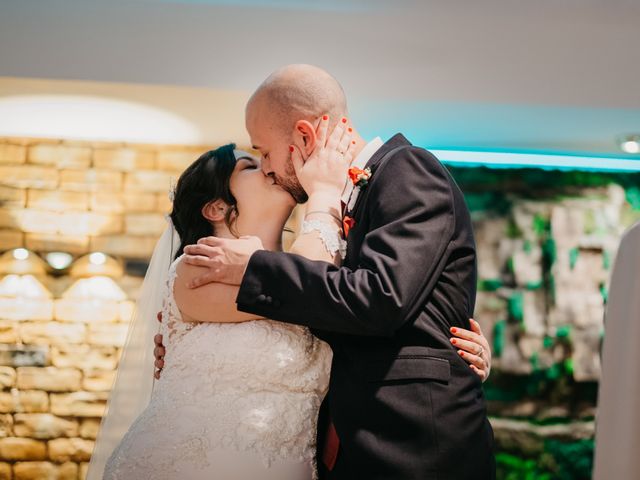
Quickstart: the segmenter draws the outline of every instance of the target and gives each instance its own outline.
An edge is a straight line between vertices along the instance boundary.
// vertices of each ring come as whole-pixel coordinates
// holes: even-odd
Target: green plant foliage
[[[523,292],[516,292],[510,296],[508,300],[508,311],[511,317],[515,320],[521,323],[523,322],[524,296]]]
[[[576,246],[569,251],[569,265],[571,270],[573,270],[574,269],[576,264],[579,257],[579,250]]]
[[[627,200],[634,210],[640,210],[640,187],[636,186],[632,186],[625,189],[626,198]]]
[[[479,291],[492,292],[496,291],[504,285],[501,279],[485,279],[478,281],[478,285],[477,287]]]
[[[494,330],[493,353],[496,358],[500,358],[503,352],[505,343],[506,327],[506,320],[502,320],[495,323]]]

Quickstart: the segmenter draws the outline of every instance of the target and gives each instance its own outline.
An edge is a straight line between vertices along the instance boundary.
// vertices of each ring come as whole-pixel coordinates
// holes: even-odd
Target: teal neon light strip
[[[444,163],[454,166],[461,166],[474,167],[485,166],[495,168],[538,168],[554,170],[586,170],[609,171],[620,171],[635,172],[640,171],[640,160],[603,157],[575,156],[571,155],[517,153],[450,150],[429,150]]]

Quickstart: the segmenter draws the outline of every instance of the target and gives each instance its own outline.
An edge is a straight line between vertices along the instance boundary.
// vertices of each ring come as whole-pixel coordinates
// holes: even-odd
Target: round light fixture
[[[29,252],[27,249],[23,248],[17,248],[13,250],[13,258],[17,260],[26,260],[29,256]]]
[[[640,134],[636,135],[629,135],[625,136],[620,139],[620,149],[626,153],[632,154],[636,154],[640,153]]]
[[[107,259],[106,255],[103,253],[99,252],[95,252],[90,254],[89,258],[89,262],[94,265],[104,265]]]
[[[46,260],[53,269],[58,270],[63,270],[67,268],[71,264],[73,260],[73,256],[68,253],[64,252],[51,252],[46,255]]]

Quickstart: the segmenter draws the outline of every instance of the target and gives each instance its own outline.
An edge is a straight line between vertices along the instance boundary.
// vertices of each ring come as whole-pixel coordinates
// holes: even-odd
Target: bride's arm
[[[205,268],[188,264],[180,260],[176,270],[177,275],[174,285],[174,297],[184,321],[219,323],[237,323],[254,320],[262,319],[263,317],[238,311],[235,300],[238,293],[238,287],[220,283],[212,283],[193,289],[187,286],[188,282],[202,273]]]

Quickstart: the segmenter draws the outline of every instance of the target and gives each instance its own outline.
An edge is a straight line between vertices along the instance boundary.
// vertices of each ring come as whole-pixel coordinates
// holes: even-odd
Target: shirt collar
[[[363,169],[371,158],[384,144],[384,143],[380,137],[376,137],[368,143],[365,146],[351,164],[351,167],[356,167],[360,169]],[[353,183],[347,178],[341,199],[346,204],[349,200],[349,198],[354,187]]]

